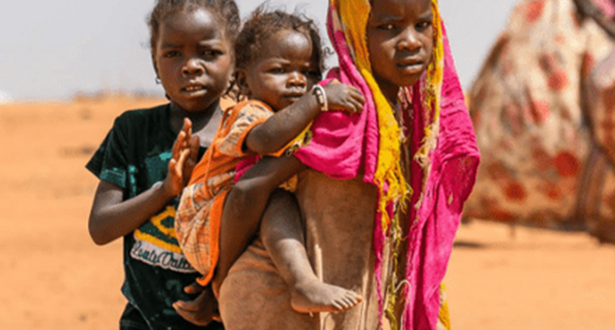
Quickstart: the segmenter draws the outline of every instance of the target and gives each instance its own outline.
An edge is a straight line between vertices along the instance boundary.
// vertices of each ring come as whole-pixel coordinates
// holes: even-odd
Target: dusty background
[[[0,234],[0,329],[54,329],[117,329],[118,319],[125,304],[119,290],[122,281],[121,241],[99,248],[92,243],[87,232],[87,219],[97,180],[83,167],[111,126],[114,118],[126,109],[151,106],[164,101],[116,97],[96,100],[78,100],[71,103],[44,103],[0,105],[0,207],[2,228]],[[446,280],[453,330],[489,329],[510,330],[514,329],[615,330],[615,246],[598,244],[584,233],[564,233],[525,228],[512,229],[502,224],[475,221],[460,228]]]

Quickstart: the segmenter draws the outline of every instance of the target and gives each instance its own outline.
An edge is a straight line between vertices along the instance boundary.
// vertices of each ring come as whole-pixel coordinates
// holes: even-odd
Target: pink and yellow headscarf
[[[405,240],[408,246],[406,277],[402,282],[409,283],[401,291],[393,287],[381,300],[380,312],[391,311],[398,298],[404,297],[403,329],[435,329],[440,303],[438,294],[452,248],[452,242],[459,223],[462,206],[473,186],[479,159],[472,124],[468,114],[446,37],[446,32],[440,18],[437,1],[431,0],[434,17],[434,46],[431,63],[426,72],[415,86],[400,89],[401,103],[409,106],[401,110],[411,114],[404,127],[400,127],[393,111],[373,77],[365,36],[371,8],[368,0],[330,0],[327,26],[330,38],[338,56],[339,67],[330,71],[328,78],[335,78],[360,90],[366,99],[362,114],[349,116],[341,112],[327,112],[320,115],[312,124],[313,138],[309,145],[301,148],[294,154],[306,165],[335,179],[349,179],[362,175],[364,181],[378,187],[379,197],[375,221],[374,244],[376,255],[375,268],[379,287],[385,240],[396,248]],[[401,156],[402,132],[409,133],[409,151],[413,156],[409,183],[403,176]],[[398,217],[403,209],[410,215],[409,236],[402,240]],[[391,320],[394,325],[400,320]]]
[[[396,200],[405,200],[409,195],[411,189],[402,174],[400,166],[400,139],[401,131],[391,107],[382,93],[373,76],[365,36],[370,10],[369,0],[352,1],[331,0],[328,27],[330,37],[339,57],[340,71],[333,71],[333,75],[340,74],[342,80],[359,88],[367,100],[362,115],[351,119],[340,113],[331,113],[320,116],[314,123],[315,139],[310,147],[302,149],[297,155],[305,163],[317,170],[325,173],[334,178],[345,179],[357,176],[360,170],[364,170],[364,180],[378,186],[380,193],[379,212],[382,216],[382,226],[386,230],[393,220],[386,211],[387,205]],[[426,124],[424,128],[425,137],[420,149],[416,154],[416,159],[427,168],[429,152],[435,148],[439,126],[440,92],[442,81],[443,53],[441,24],[436,0],[432,0],[434,15],[434,43],[433,60],[424,79],[413,88],[408,88],[408,95],[425,95],[420,107],[425,116]]]

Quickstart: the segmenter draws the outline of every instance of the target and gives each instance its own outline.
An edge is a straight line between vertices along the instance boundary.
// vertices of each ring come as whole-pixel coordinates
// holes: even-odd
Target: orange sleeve
[[[263,103],[258,101],[248,101],[237,105],[237,114],[234,121],[230,124],[228,132],[220,141],[218,146],[221,153],[237,158],[246,156],[246,152],[244,149],[244,142],[249,132],[258,125],[261,124],[274,114],[270,107]]]

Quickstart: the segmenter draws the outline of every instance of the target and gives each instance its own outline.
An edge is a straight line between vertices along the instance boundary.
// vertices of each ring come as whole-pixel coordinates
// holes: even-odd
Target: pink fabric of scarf
[[[464,101],[464,97],[455,68],[445,29],[443,28],[445,53],[440,124],[437,147],[430,155],[431,166],[425,186],[421,190],[422,168],[413,161],[412,186],[415,192],[412,199],[414,206],[421,194],[425,196],[416,213],[411,214],[411,222],[418,221],[410,231],[409,250],[406,278],[410,283],[408,301],[404,316],[404,329],[435,329],[439,310],[439,287],[444,277],[452,249],[454,237],[458,228],[464,203],[471,192],[475,181],[480,158],[473,127]],[[421,115],[415,110],[415,119],[413,123],[413,146],[421,142]],[[420,95],[414,94],[414,104],[420,104]]]
[[[605,15],[606,15],[612,19],[614,19],[615,17],[615,2],[612,0],[593,0],[596,5],[601,9],[604,11]]]

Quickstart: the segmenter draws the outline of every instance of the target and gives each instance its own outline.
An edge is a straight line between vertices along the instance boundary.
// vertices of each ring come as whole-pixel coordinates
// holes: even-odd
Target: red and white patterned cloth
[[[615,42],[593,19],[579,16],[574,0],[524,0],[518,4],[494,47],[470,92],[470,110],[476,130],[479,147],[483,156],[476,186],[466,206],[465,216],[503,221],[512,221],[552,228],[587,228],[603,239],[615,241],[615,148]],[[607,13],[612,13],[612,2],[597,0]]]

